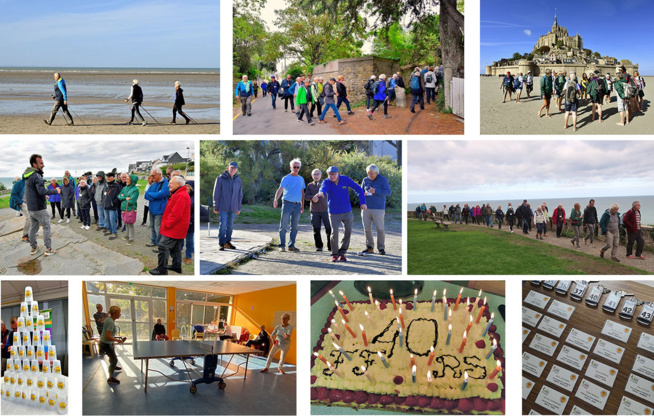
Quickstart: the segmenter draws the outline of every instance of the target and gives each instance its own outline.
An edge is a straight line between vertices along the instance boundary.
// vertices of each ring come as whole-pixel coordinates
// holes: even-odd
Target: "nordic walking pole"
[[[193,123],[197,125],[198,123],[191,117],[187,114],[186,115]]]
[[[162,124],[156,120],[141,104],[141,108],[152,118],[154,119],[157,124]]]
[[[82,122],[85,127],[89,127],[88,126],[83,120],[69,105],[68,107],[75,115],[81,122],[82,120]]]

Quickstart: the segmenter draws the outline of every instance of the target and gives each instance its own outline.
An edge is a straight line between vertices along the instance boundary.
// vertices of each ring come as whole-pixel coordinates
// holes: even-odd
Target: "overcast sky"
[[[187,147],[190,147],[190,155],[193,156],[194,141],[159,141],[155,142],[139,140],[127,141],[90,139],[88,143],[77,141],[29,141],[25,140],[5,142],[3,151],[0,155],[0,177],[11,177],[20,176],[29,165],[29,157],[34,153],[41,154],[45,165],[44,170],[44,177],[62,177],[66,169],[74,176],[78,176],[88,171],[95,173],[100,170],[111,171],[114,167],[121,171],[126,171],[129,164],[139,161],[150,160],[160,158],[164,155],[177,152],[183,157],[187,157]]]
[[[450,201],[513,199],[520,200],[524,198],[585,197],[648,195],[654,194],[654,170],[651,165],[654,158],[654,141],[560,141],[556,140],[542,141],[527,140],[523,141],[409,141],[408,143],[408,159],[407,168],[409,192],[408,203]]]

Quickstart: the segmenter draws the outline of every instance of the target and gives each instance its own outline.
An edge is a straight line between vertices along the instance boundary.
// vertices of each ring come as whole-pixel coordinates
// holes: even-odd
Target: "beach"
[[[564,129],[564,113],[557,110],[555,98],[551,99],[550,112],[551,118],[545,117],[545,109],[542,113],[542,117],[538,119],[538,112],[543,102],[540,99],[540,78],[534,78],[534,89],[531,94],[532,98],[526,98],[526,89],[523,89],[520,103],[508,100],[508,94],[506,103],[502,103],[503,93],[500,87],[502,79],[498,77],[480,77],[480,114],[481,134],[562,134],[591,135],[606,134],[610,135],[623,134],[654,134],[654,112],[651,108],[651,94],[654,95],[654,88],[650,87],[651,93],[645,88],[644,106],[643,113],[636,114],[628,125],[624,126],[616,125],[620,120],[615,92],[613,92],[611,102],[607,105],[602,105],[603,115],[603,123],[599,122],[596,114],[596,120],[591,122],[592,111],[592,105],[579,105],[577,126],[579,131],[574,131],[572,127]],[[646,85],[654,85],[654,76],[644,76]],[[567,122],[572,126],[572,115]]]
[[[67,86],[69,108],[76,125],[67,127],[61,110],[50,127],[42,121],[48,118],[54,103],[51,97],[54,90],[53,71],[40,69],[1,69],[0,80],[4,87],[0,95],[1,106],[0,117],[0,133],[11,134],[31,133],[36,134],[216,134],[220,133],[219,98],[219,71],[194,70],[118,69],[98,69],[60,70]],[[146,118],[147,126],[126,126],[131,116],[130,106],[123,101],[129,95],[133,79],[138,79],[144,95],[141,113]],[[198,123],[186,125],[184,119],[178,115],[176,125],[170,125],[175,90],[174,85],[175,81],[181,82],[186,103],[182,110]]]

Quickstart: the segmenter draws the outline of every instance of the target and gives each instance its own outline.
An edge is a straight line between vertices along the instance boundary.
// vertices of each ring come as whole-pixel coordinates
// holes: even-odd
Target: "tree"
[[[402,165],[402,141],[400,140],[386,140],[387,144],[388,143],[396,149],[396,154],[397,164],[400,168]]]
[[[599,52],[595,52],[594,51],[593,56],[597,58],[601,58],[601,54]]]
[[[233,60],[234,72],[237,77],[241,74],[247,74],[252,77],[258,75],[261,65],[260,56],[265,50],[265,41],[268,37],[268,33],[264,23],[259,16],[261,9],[265,4],[265,0],[234,0],[233,13]]]
[[[514,60],[518,60],[522,59],[522,54],[518,53],[520,52],[515,52],[512,57],[511,59]]]
[[[452,76],[463,78],[464,76],[464,15],[457,10],[457,0],[440,0],[440,33],[443,65],[452,67]],[[449,85],[449,80],[445,80],[446,91]],[[446,98],[450,95],[446,92]],[[414,0],[409,0],[406,2],[411,2]]]
[[[401,66],[417,63],[424,63],[430,65],[434,65],[440,62],[441,50],[440,46],[439,15],[429,15],[424,17],[422,21],[412,24],[410,28],[405,28],[398,23],[394,23],[390,27],[377,30],[373,42],[373,55],[398,60]]]

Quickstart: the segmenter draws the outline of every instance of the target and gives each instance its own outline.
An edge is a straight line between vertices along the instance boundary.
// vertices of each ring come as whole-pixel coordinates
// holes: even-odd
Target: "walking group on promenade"
[[[627,259],[646,259],[643,255],[644,243],[643,232],[641,226],[641,205],[639,201],[633,201],[632,208],[622,215],[618,212],[619,208],[618,204],[612,204],[599,219],[594,199],[591,199],[582,212],[580,203],[575,203],[568,218],[562,204],[557,205],[550,218],[548,208],[545,202],[533,209],[526,199],[516,210],[509,202],[505,211],[499,206],[495,209],[489,204],[470,206],[464,202],[463,207],[459,204],[451,204],[449,208],[444,204],[440,212],[433,204],[428,210],[424,202],[416,207],[416,217],[420,220],[427,220],[429,216],[435,217],[438,211],[441,219],[460,223],[482,225],[493,228],[494,222],[498,225],[498,229],[502,229],[503,222],[507,224],[512,234],[515,224],[527,236],[532,229],[532,225],[536,227],[536,238],[542,240],[547,237],[547,226],[556,227],[556,238],[561,238],[563,229],[566,224],[570,224],[575,236],[570,240],[572,245],[579,249],[582,231],[586,232],[584,244],[590,243],[590,247],[594,247],[594,240],[596,232],[605,237],[605,244],[600,250],[600,257],[604,258],[605,253],[610,250],[610,257],[612,261],[621,262],[617,257],[620,235],[620,229],[624,229],[627,237],[626,254]],[[636,248],[634,253],[634,243]]]
[[[51,126],[56,117],[60,108],[67,126],[75,126],[74,120],[69,111],[67,84],[59,72],[53,74],[55,80],[54,89],[54,94],[52,98],[55,102],[50,115],[48,119],[43,120],[45,124]],[[131,114],[130,120],[126,123],[127,125],[140,124],[145,127],[147,123],[140,111],[141,108],[159,124],[142,105],[144,101],[144,94],[138,80],[133,79],[130,94],[124,101],[129,107]],[[175,89],[174,96],[174,102],[172,112],[172,121],[168,124],[176,124],[176,119],[177,113],[184,118],[187,125],[194,120],[182,111],[182,107],[186,104],[180,82],[176,80],[174,84]]]
[[[137,174],[98,171],[94,176],[90,171],[76,179],[71,177],[68,170],[60,183],[55,177],[46,182],[43,177],[44,162],[40,154],[32,154],[29,160],[30,165],[21,176],[15,178],[10,199],[10,207],[26,218],[21,239],[31,245],[30,255],[35,255],[43,249],[37,241],[37,231],[43,227],[44,255],[51,256],[57,252],[52,246],[51,221],[57,220],[58,224],[68,224],[76,218],[80,224],[80,229],[91,230],[92,216],[96,232],[103,232],[109,241],[118,239],[118,230],[126,234],[122,237],[128,247],[134,244],[137,219],[137,203],[140,193]],[[158,267],[149,271],[153,275],[168,274],[168,269],[182,274],[181,252],[186,241],[185,264],[192,264],[194,228],[193,218],[194,180],[186,181],[179,171],[168,167],[165,177],[160,168],[154,168],[148,177],[144,192],[144,205],[141,226],[145,227],[149,219],[151,242],[144,244],[158,254]],[[168,265],[169,257],[172,257],[172,266]],[[47,211],[50,203],[51,215]]]
[[[326,123],[325,118],[330,108],[339,125],[346,123],[340,114],[341,105],[345,104],[348,116],[354,114],[348,95],[348,88],[343,74],[326,80],[320,77],[313,78],[302,75],[293,80],[289,73],[280,83],[273,74],[269,80],[263,80],[260,87],[255,80],[251,82],[245,74],[235,87],[235,97],[240,100],[242,116],[252,116],[252,101],[257,98],[259,87],[263,96],[270,95],[273,110],[276,110],[277,98],[283,99],[285,112],[294,112],[298,122],[302,122],[305,115],[309,125],[314,125],[314,117],[319,116],[319,123]],[[384,118],[390,118],[388,107],[393,105],[397,97],[396,88],[407,88],[400,72],[388,76],[385,74],[371,75],[362,87],[365,91],[367,116],[371,121],[376,110],[383,107]],[[422,70],[415,68],[411,75],[408,86],[411,96],[410,110],[413,114],[417,103],[421,110],[425,110],[425,96],[428,105],[432,102],[436,103],[436,96],[439,90],[439,80],[442,76],[442,68],[434,70],[434,67],[427,66]]]
[[[385,233],[384,226],[386,198],[391,195],[391,189],[387,179],[381,175],[377,166],[371,163],[366,169],[366,176],[360,185],[349,177],[341,174],[338,167],[330,166],[327,170],[327,180],[323,179],[321,170],[316,168],[311,173],[313,181],[306,183],[299,173],[302,166],[300,159],[294,159],[289,162],[290,173],[283,177],[273,199],[273,208],[279,208],[278,199],[282,198],[279,234],[280,240],[279,251],[299,252],[296,242],[300,217],[304,210],[306,202],[310,202],[311,221],[316,251],[322,252],[324,248],[321,229],[325,230],[327,250],[331,252],[331,262],[347,261],[346,254],[349,248],[353,224],[353,216],[349,193],[350,188],[357,194],[361,210],[361,217],[366,239],[366,249],[357,254],[362,255],[373,254],[375,247],[372,230],[373,223],[377,234],[377,249],[379,254],[385,255]],[[237,248],[231,243],[235,216],[241,214],[243,193],[241,179],[238,174],[238,162],[231,162],[224,173],[216,178],[213,195],[214,212],[220,215],[219,238],[220,250]],[[343,227],[343,238],[339,241],[341,223]],[[286,237],[290,230],[288,244]]]
[[[547,118],[551,118],[550,111],[552,97],[556,98],[555,105],[558,110],[565,113],[564,122],[564,129],[569,128],[569,119],[572,115],[572,128],[577,131],[577,114],[583,106],[591,105],[589,118],[591,122],[597,119],[601,124],[605,119],[602,114],[602,106],[610,103],[613,90],[615,93],[620,121],[615,123],[620,126],[627,126],[636,113],[642,113],[644,105],[644,90],[646,86],[644,78],[635,70],[633,75],[628,74],[623,65],[613,78],[609,72],[604,75],[598,70],[582,74],[580,79],[575,72],[562,71],[558,73],[549,69],[545,70],[545,75],[540,78],[540,98],[543,102],[537,114],[541,119],[543,109]],[[508,94],[510,102],[515,92],[515,103],[521,103],[522,89],[526,90],[527,98],[531,98],[531,94],[533,90],[534,78],[530,71],[525,75],[521,73],[514,75],[509,72],[503,77],[500,87],[503,91],[504,103]]]

